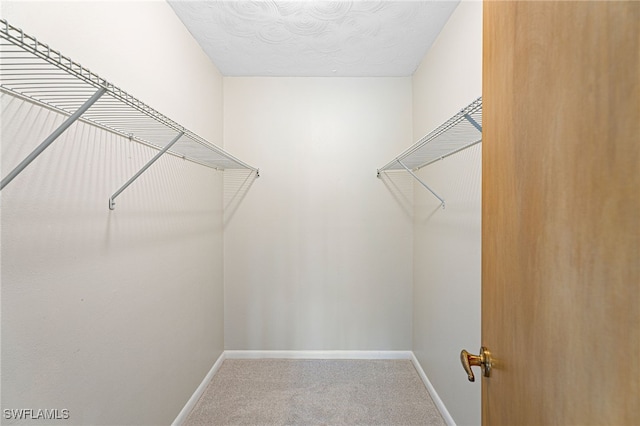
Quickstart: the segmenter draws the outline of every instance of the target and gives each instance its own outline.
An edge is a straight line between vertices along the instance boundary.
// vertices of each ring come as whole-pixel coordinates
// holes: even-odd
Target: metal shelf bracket
[[[115,198],[120,194],[155,162],[183,136],[185,132],[181,132],[170,142],[158,153],[148,162],[131,178],[121,187],[109,198],[109,209],[114,211],[115,207]]]
[[[99,100],[102,95],[106,92],[106,88],[101,88],[82,105],[55,130],[33,151],[0,182],[0,191],[17,176],[34,160],[60,136],[66,130],[86,112],[93,104]]]
[[[413,177],[424,187],[441,202],[441,206],[444,210],[445,206],[445,200],[442,198],[436,193],[425,183],[410,169],[400,160],[398,158],[396,161]]]
[[[477,123],[477,121],[472,118],[467,112],[465,115],[464,113],[464,118],[471,124],[481,133],[482,133],[482,127],[481,125]]]

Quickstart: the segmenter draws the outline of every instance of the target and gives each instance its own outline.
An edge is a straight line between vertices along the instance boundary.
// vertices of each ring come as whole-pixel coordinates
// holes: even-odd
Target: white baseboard
[[[192,409],[193,409],[209,383],[222,364],[226,357],[225,352],[223,351],[203,380],[187,402],[174,421],[173,420],[172,426],[179,426],[186,420]]]
[[[440,398],[435,389],[429,380],[427,376],[413,352],[411,352],[411,359],[413,364],[422,380],[437,408],[448,426],[456,426],[456,424],[443,402]]]
[[[412,355],[412,351],[369,351],[347,350],[304,351],[288,350],[269,350],[265,351],[259,350],[228,350],[224,352],[227,359],[324,359],[411,359]]]

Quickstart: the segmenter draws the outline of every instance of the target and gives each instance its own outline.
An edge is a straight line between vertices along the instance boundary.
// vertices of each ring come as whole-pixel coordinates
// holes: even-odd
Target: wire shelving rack
[[[445,201],[420,179],[414,172],[437,161],[459,152],[482,141],[482,98],[479,97],[437,128],[422,138],[398,156],[377,171],[377,176],[380,177],[381,173],[394,170],[404,170],[408,172],[423,186],[439,199],[443,208],[445,207]]]
[[[0,182],[0,191],[75,121],[79,119],[158,149],[161,151],[109,199],[109,208],[114,209],[114,199],[158,158],[166,152],[217,170],[234,169],[244,169],[255,172],[259,177],[259,171],[177,123],[98,75],[4,20],[0,18],[0,90],[31,101],[69,116],[67,120],[18,166]]]

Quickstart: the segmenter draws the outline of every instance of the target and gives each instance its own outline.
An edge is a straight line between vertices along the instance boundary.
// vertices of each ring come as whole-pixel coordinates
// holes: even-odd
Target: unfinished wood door
[[[640,165],[640,2],[484,2],[483,124],[482,341],[494,356],[491,377],[482,379],[483,419],[484,425],[535,425],[640,424]]]

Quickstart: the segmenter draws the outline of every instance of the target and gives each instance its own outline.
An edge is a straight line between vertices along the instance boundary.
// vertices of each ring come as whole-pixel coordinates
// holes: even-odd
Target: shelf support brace
[[[439,196],[428,186],[410,169],[400,160],[398,158],[396,161],[408,172],[423,186],[430,192],[439,200],[440,200],[442,208],[444,209],[445,207],[445,200]]]
[[[471,124],[481,133],[482,133],[482,127],[468,114],[464,114],[464,118]]]
[[[33,151],[0,182],[0,191],[17,176],[34,160],[47,148],[69,127],[76,121],[106,92],[106,88],[101,88],[76,111],[70,116],[52,133]]]
[[[109,210],[115,210],[115,198],[119,195],[155,162],[183,136],[185,132],[181,132],[170,142],[158,153],[148,162],[131,178],[121,187],[109,198]]]

